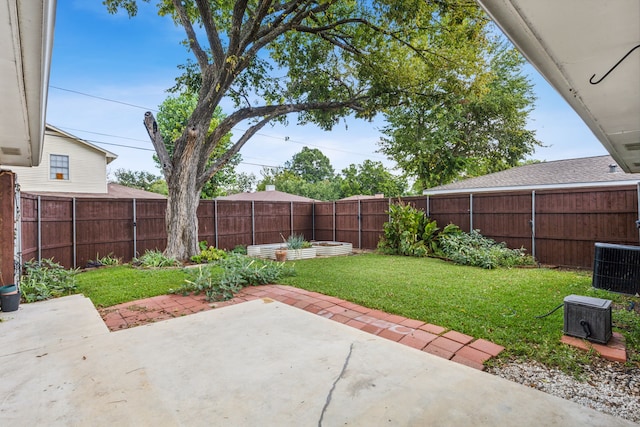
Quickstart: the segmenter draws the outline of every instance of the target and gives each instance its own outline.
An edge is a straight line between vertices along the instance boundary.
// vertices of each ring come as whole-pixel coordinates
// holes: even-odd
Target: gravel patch
[[[555,369],[551,369],[537,362],[520,362],[510,361],[498,366],[487,367],[487,372],[501,377],[583,405],[601,412],[620,417],[640,424],[640,367],[628,367],[623,364],[599,359],[592,365],[585,366],[584,371],[579,379]]]

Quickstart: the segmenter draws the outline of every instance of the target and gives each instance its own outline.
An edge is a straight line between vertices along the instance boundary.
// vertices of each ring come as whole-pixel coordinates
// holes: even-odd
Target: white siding
[[[87,193],[107,193],[107,159],[105,154],[83,143],[47,129],[44,139],[42,163],[37,167],[10,167],[11,170],[17,174],[17,179],[22,191],[41,191]],[[69,156],[69,180],[58,180],[50,178],[49,162],[51,154],[64,155]]]

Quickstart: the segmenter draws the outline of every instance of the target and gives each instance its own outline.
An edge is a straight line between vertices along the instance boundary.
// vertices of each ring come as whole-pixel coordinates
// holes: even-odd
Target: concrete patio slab
[[[426,353],[269,299],[244,303],[107,334],[97,333],[42,345],[20,341],[38,340],[34,335],[23,336],[7,322],[0,323],[1,338],[27,349],[19,353],[3,350],[0,360],[3,367],[0,384],[0,425],[37,425],[272,426],[402,425],[477,426],[629,426],[634,424]]]

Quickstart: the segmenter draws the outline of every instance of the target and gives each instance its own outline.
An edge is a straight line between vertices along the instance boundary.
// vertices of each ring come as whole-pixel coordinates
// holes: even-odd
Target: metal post
[[[536,232],[536,223],[535,214],[536,210],[535,201],[535,190],[533,190],[532,193],[532,218],[530,224],[531,224],[532,236],[532,251],[531,255],[535,260],[536,254],[536,238],[535,240]]]
[[[137,212],[136,199],[134,198],[132,199],[133,209],[133,256],[136,257],[138,256],[137,249]]]
[[[41,261],[42,257],[42,234],[41,213],[41,206],[42,208],[41,200],[41,196],[37,196],[37,231],[38,261]]]
[[[315,241],[315,202],[313,202],[312,205],[312,240]]]
[[[217,199],[214,199],[214,225],[215,243],[215,247],[218,248],[219,247],[218,232],[218,208]]]
[[[470,222],[470,232],[473,231],[473,194],[470,194],[469,206]]]
[[[426,214],[430,219],[430,197],[428,194],[426,197]]]
[[[256,244],[255,239],[255,201],[251,201],[251,217],[252,225],[251,223],[252,237],[252,245],[254,245]]]
[[[336,241],[336,203],[334,200],[333,205],[333,241]]]
[[[77,269],[77,233],[76,210],[76,199],[74,196],[72,199],[72,234],[73,256],[73,267]]]
[[[293,202],[290,202],[290,227],[291,231],[290,234],[293,235],[294,233],[294,213]]]
[[[361,226],[362,221],[361,210],[361,201],[362,200],[358,199],[358,215],[357,213],[358,221],[358,248],[361,249],[362,247],[361,242],[362,224]]]

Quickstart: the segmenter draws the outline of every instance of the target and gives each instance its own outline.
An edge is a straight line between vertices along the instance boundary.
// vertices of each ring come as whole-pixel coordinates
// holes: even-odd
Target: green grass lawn
[[[168,293],[169,289],[176,288],[183,283],[188,274],[184,269],[176,268],[152,269],[142,269],[132,268],[126,265],[89,270],[75,276],[79,292],[90,298],[96,307],[106,307],[126,302],[164,294]]]
[[[367,254],[353,257],[318,258],[296,262],[296,276],[282,279],[282,283],[342,298],[364,306],[438,325],[503,345],[507,350],[502,357],[515,357],[537,360],[546,364],[569,370],[576,367],[578,362],[588,363],[588,355],[560,343],[563,327],[563,312],[562,308],[544,319],[535,318],[550,311],[563,302],[565,296],[575,294],[610,299],[626,307],[630,298],[591,288],[591,273],[531,268],[486,270],[474,267],[460,266],[436,259]],[[614,309],[614,322],[626,328],[627,342],[633,359],[638,360],[636,349],[640,326],[638,313]]]
[[[563,327],[563,312],[562,308],[544,319],[536,319],[564,302],[564,296],[575,294],[614,300],[614,325],[620,328],[627,338],[627,348],[632,363],[640,363],[640,317],[637,312],[620,309],[633,301],[640,307],[640,298],[634,298],[591,288],[591,272],[564,271],[534,268],[485,270],[473,267],[455,265],[438,259],[365,254],[356,256],[309,259],[295,262],[296,276],[281,278],[280,283],[335,296],[368,307],[442,326],[479,338],[483,338],[504,346],[507,350],[500,356],[535,360],[567,370],[574,370],[582,363],[588,363],[590,355],[560,343]],[[132,300],[163,294],[183,283],[188,274],[184,269],[132,269],[128,265],[89,271],[76,276],[80,291],[92,300],[95,305],[104,307]]]

